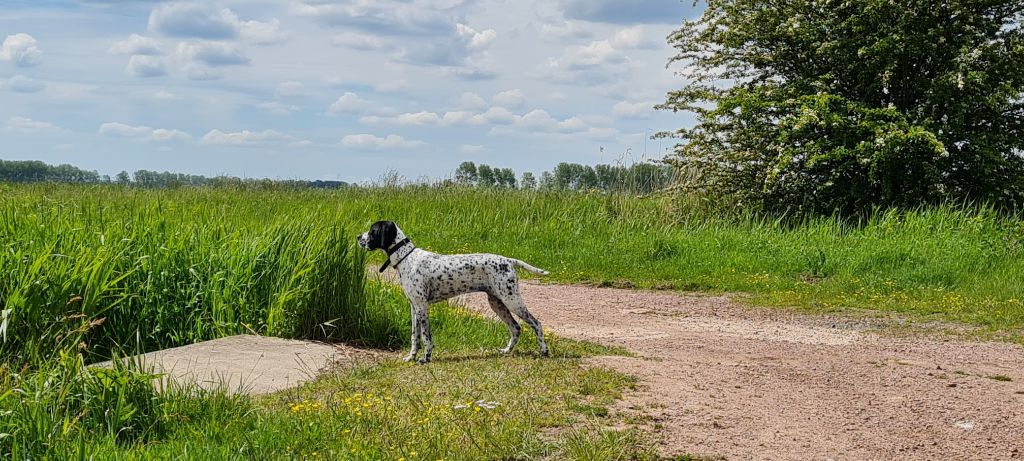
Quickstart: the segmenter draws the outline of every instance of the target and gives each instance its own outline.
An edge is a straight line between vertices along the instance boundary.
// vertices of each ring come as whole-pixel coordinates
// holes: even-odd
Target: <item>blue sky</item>
[[[143,169],[210,175],[367,181],[393,169],[410,179],[448,177],[462,160],[540,173],[563,161],[589,164],[660,157],[672,142],[646,140],[650,133],[692,124],[690,116],[651,109],[682,82],[665,64],[672,53],[664,38],[684,20],[700,13],[689,1],[667,0],[291,0],[269,1],[22,0],[1,2],[0,29],[0,158],[74,164],[104,174]]]

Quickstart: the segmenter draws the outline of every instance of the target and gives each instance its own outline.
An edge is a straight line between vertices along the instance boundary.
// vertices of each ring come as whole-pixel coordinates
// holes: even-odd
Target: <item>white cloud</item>
[[[191,63],[186,66],[186,72],[187,76],[190,80],[201,81],[217,80],[223,78],[223,74],[218,70],[209,68],[198,64]]]
[[[467,45],[469,49],[481,49],[487,46],[496,38],[497,34],[494,29],[487,29],[482,31],[478,31],[462,23],[458,23],[456,26],[456,30],[459,36],[469,40],[468,41]]]
[[[9,91],[21,93],[32,93],[39,92],[47,88],[46,84],[37,80],[32,79],[23,75],[16,75],[3,82],[0,88]]]
[[[112,44],[108,51],[109,54],[126,55],[138,55],[155,56],[164,54],[163,48],[159,41],[152,38],[141,36],[137,34],[131,34],[127,40],[119,41]]]
[[[303,147],[311,145],[311,141],[300,139],[290,135],[273,130],[265,130],[260,132],[256,132],[245,130],[238,132],[223,132],[217,129],[213,129],[202,137],[201,143],[208,145],[218,145],[240,147],[279,147],[283,146],[296,147]]]
[[[364,51],[376,51],[390,49],[394,47],[381,38],[373,35],[351,32],[346,32],[334,36],[331,41],[335,46],[341,46]]]
[[[371,103],[352,92],[346,92],[340,97],[328,108],[328,112],[332,114],[347,113],[359,113],[371,107]]]
[[[563,120],[558,120],[554,118],[544,110],[536,109],[528,113],[517,119],[516,125],[525,129],[532,131],[562,133],[575,133],[585,131],[590,127],[578,117],[573,117]]]
[[[501,92],[495,94],[492,100],[495,105],[514,109],[520,108],[524,106],[526,102],[526,97],[524,92],[520,89],[514,89]]]
[[[649,101],[634,103],[629,103],[624,101],[620,101],[613,106],[612,113],[617,117],[625,119],[643,119],[650,118],[654,111],[653,106],[658,103],[654,101]]]
[[[167,101],[179,99],[176,95],[166,90],[160,90],[155,93],[152,96],[153,99],[161,101]]]
[[[235,65],[244,65],[249,64],[251,60],[247,57],[237,48],[229,44],[218,42],[204,42],[190,43],[180,42],[177,48],[177,52],[180,58],[207,66],[212,67],[217,67]]]
[[[341,141],[340,144],[346,147],[359,150],[386,150],[409,149],[420,147],[426,145],[424,141],[411,140],[407,140],[401,136],[392,134],[383,138],[370,134],[357,134],[345,136]]]
[[[581,26],[579,22],[571,21],[562,21],[557,23],[546,23],[541,26],[541,37],[549,41],[553,41],[557,42],[562,41],[581,40],[592,39],[593,33]]]
[[[465,154],[478,154],[484,152],[485,148],[481,145],[467,145],[469,144],[460,146],[460,153]]]
[[[132,55],[126,67],[126,71],[131,75],[137,77],[154,77],[166,75],[167,72],[164,61],[160,58],[155,56],[141,55]]]
[[[26,134],[34,133],[57,132],[63,131],[62,129],[48,122],[37,121],[24,117],[16,116],[10,118],[6,124],[6,128],[11,131]]]
[[[0,60],[13,62],[16,66],[23,67],[30,67],[40,64],[42,52],[38,47],[38,43],[31,35],[24,33],[17,33],[6,37],[0,49]]]
[[[295,105],[285,104],[279,101],[270,101],[257,104],[257,107],[272,114],[279,115],[287,115],[302,110],[299,106]]]
[[[299,96],[302,94],[303,84],[295,81],[286,81],[278,84],[275,90],[275,98],[291,98]]]
[[[615,48],[621,50],[626,49],[656,49],[664,44],[660,39],[655,37],[641,24],[618,31],[608,42]]]
[[[278,18],[273,18],[268,22],[250,21],[246,21],[239,23],[239,34],[241,38],[257,45],[269,45],[278,44],[286,41],[291,37],[280,30],[280,24]]]
[[[192,136],[182,131],[174,129],[153,128],[146,126],[134,126],[116,122],[110,122],[101,124],[97,133],[104,136],[129,138],[160,142],[185,141],[192,139]]]
[[[239,38],[260,45],[280,43],[288,39],[287,35],[280,31],[280,23],[275,17],[268,22],[253,21],[243,21],[229,8],[218,9],[212,6],[194,3],[169,3],[158,6],[150,13],[147,30],[172,37],[197,38],[219,40]]]
[[[459,98],[457,107],[460,109],[475,110],[481,110],[489,106],[487,103],[482,97],[475,93],[471,92],[464,92]]]

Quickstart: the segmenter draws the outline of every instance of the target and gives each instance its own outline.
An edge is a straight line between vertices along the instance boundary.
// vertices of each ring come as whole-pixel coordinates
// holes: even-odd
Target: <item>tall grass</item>
[[[121,347],[144,351],[180,345],[230,334],[253,332],[290,337],[341,338],[379,343],[382,336],[367,328],[373,321],[365,307],[363,251],[352,251],[354,239],[336,224],[337,218],[313,205],[280,214],[265,210],[260,196],[235,197],[231,194],[201,191],[159,193],[107,188],[64,189],[53,195],[39,187],[10,190],[0,198],[0,301],[4,309],[0,352],[8,363],[35,363],[69,347],[79,348],[89,360],[107,358],[112,350]]]

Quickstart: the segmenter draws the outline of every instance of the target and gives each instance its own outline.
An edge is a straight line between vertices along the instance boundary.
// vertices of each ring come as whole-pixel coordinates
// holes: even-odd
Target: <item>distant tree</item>
[[[497,179],[491,166],[485,164],[481,164],[478,168],[478,184],[482,187],[495,187]]]
[[[538,186],[538,188],[544,190],[548,190],[556,188],[554,176],[551,172],[547,171],[542,172]]]
[[[497,187],[512,189],[516,188],[516,178],[514,170],[510,168],[498,168],[494,170]]]
[[[474,162],[466,161],[461,163],[455,172],[455,181],[460,184],[475,185],[478,181],[478,169]]]
[[[526,190],[535,190],[537,187],[537,181],[532,172],[524,172],[520,181],[520,188]]]

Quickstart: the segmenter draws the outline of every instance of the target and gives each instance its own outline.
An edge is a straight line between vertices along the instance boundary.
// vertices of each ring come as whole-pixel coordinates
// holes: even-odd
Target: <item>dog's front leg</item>
[[[418,323],[418,329],[422,338],[424,349],[424,355],[419,363],[424,364],[430,362],[433,348],[432,336],[429,324],[429,317],[428,313],[430,304],[424,303],[415,311],[415,322]]]
[[[412,329],[411,338],[411,348],[409,354],[404,359],[405,362],[409,362],[415,360],[418,353],[420,336],[419,323],[417,313],[418,311],[416,303],[411,303],[411,325]]]

